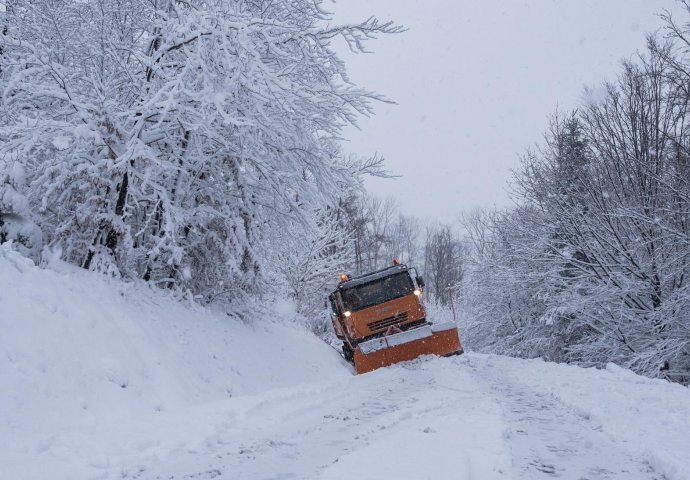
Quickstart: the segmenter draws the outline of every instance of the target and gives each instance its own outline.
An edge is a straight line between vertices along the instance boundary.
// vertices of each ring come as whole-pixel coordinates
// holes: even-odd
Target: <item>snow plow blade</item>
[[[442,356],[447,356],[464,353],[455,323],[449,323],[426,325],[422,327],[370,340],[359,344],[354,351],[354,365],[358,374],[369,372],[379,368],[392,365],[400,362],[412,360],[422,355],[432,354]]]

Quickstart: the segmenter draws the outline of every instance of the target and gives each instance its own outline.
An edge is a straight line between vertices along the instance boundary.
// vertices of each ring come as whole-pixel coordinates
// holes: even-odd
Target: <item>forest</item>
[[[353,84],[333,44],[343,41],[352,51],[365,51],[368,41],[405,30],[400,24],[371,18],[357,24],[336,25],[318,0],[149,0],[10,0],[0,15],[0,239],[38,263],[50,256],[124,280],[148,282],[203,304],[217,304],[239,315],[257,302],[288,296],[302,320],[326,336],[329,322],[323,301],[341,272],[361,273],[387,265],[394,257],[417,267],[427,280],[427,302],[446,308],[451,301],[458,305],[463,341],[471,350],[599,367],[611,362],[647,376],[690,384],[690,23],[690,0],[683,1],[688,14],[681,22],[665,13],[665,30],[649,37],[647,49],[621,65],[617,78],[586,90],[580,107],[552,114],[543,137],[522,155],[510,185],[513,207],[469,210],[456,204],[457,221],[449,225],[403,215],[392,198],[380,198],[364,189],[365,176],[395,177],[383,157],[357,158],[343,147],[341,131],[391,99]]]

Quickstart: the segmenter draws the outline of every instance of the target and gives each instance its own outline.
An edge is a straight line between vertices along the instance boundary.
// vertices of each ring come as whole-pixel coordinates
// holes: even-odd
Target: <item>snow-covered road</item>
[[[214,409],[215,431],[198,447],[175,452],[152,465],[142,464],[125,472],[124,478],[195,479],[217,478],[250,479],[435,479],[607,479],[648,480],[665,478],[626,444],[626,439],[613,439],[598,422],[582,412],[567,406],[547,393],[534,389],[504,371],[505,358],[471,355],[450,359],[428,358],[341,381],[281,389],[225,402]]]
[[[472,353],[452,358],[424,358],[357,376],[335,351],[306,330],[288,322],[271,321],[286,311],[245,323],[177,300],[146,286],[122,283],[61,264],[43,270],[6,248],[0,247],[0,452],[0,480],[201,480],[215,478],[237,480],[322,480],[455,479],[459,480],[624,479],[690,480],[690,388],[642,377],[612,365],[600,370]]]
[[[601,424],[585,413],[563,404],[548,393],[543,392],[505,371],[502,367],[503,362],[470,359],[466,365],[475,376],[480,376],[490,385],[491,397],[501,405],[506,433],[505,438],[511,452],[513,478],[520,479],[556,478],[571,479],[617,479],[624,480],[663,479],[662,475],[655,472],[648,462],[627,449],[625,444],[615,440],[605,433]]]
[[[504,442],[500,407],[486,391],[486,387],[459,362],[437,361],[418,362],[336,382],[290,388],[228,402],[220,413],[216,433],[207,442],[208,449],[180,455],[149,472],[163,478],[212,478],[215,471],[237,479],[294,479],[485,478],[510,478],[510,454]]]

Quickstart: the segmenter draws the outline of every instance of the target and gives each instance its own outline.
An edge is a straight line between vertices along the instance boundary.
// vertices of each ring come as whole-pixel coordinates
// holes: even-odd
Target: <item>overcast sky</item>
[[[366,156],[377,152],[386,158],[389,169],[404,177],[396,180],[367,180],[368,191],[381,196],[395,196],[403,213],[453,222],[460,211],[480,206],[508,206],[510,202],[506,187],[511,168],[515,168],[523,151],[540,140],[550,114],[578,106],[585,85],[597,85],[615,76],[622,58],[629,58],[645,45],[645,33],[659,29],[663,23],[655,14],[667,7],[683,16],[674,0],[344,0],[325,6],[335,13],[336,22],[352,22],[374,15],[383,20],[390,19],[409,28],[405,33],[383,37],[368,44],[374,54],[354,55],[341,49],[353,81],[397,101],[397,105],[378,104],[375,117],[360,120],[360,130],[348,129],[346,151]]]

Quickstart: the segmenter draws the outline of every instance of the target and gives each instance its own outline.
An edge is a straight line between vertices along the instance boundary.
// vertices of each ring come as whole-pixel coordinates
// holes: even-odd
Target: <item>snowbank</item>
[[[186,449],[203,439],[212,426],[208,420],[209,405],[234,396],[257,393],[267,389],[351,376],[335,351],[301,328],[257,317],[250,325],[193,305],[185,306],[142,284],[126,284],[59,263],[47,270],[38,268],[30,261],[0,244],[0,433],[2,477],[27,480],[48,478],[94,478],[99,470],[110,470],[113,464],[130,463],[176,449]]]
[[[612,364],[603,370],[550,363],[539,360],[518,360],[502,356],[474,354],[471,358],[478,371],[501,382],[516,382],[529,388],[535,392],[548,395],[575,411],[595,429],[600,430],[614,442],[621,444],[626,450],[644,460],[657,472],[669,480],[690,480],[690,388],[660,380],[646,378]]]

